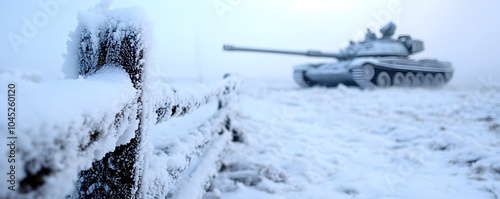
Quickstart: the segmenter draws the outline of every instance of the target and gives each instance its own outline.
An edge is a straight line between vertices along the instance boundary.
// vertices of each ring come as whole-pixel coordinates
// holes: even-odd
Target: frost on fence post
[[[235,99],[239,94],[238,95],[239,90],[238,88],[239,84],[237,83],[230,83],[232,84],[227,84],[224,89],[223,94],[225,97],[221,97],[219,100],[218,105],[218,109],[220,110],[224,108],[228,107],[229,103],[236,103],[237,99]],[[232,125],[231,118],[233,117],[227,116],[225,124],[225,128],[232,133],[232,141],[235,142],[244,142],[243,139],[243,134]],[[228,73],[223,76],[224,79],[229,79],[233,78],[234,75],[232,75]],[[232,92],[234,92],[230,95],[228,95]]]
[[[78,48],[78,74],[85,77],[95,73],[105,66],[115,66],[123,68],[128,73],[135,88],[139,89],[140,82],[142,78],[143,61],[144,55],[145,42],[142,38],[141,30],[143,32],[144,25],[131,21],[130,17],[121,17],[107,16],[109,18],[98,25],[99,28],[92,30],[83,24],[79,24],[81,30],[80,41]]]
[[[95,73],[98,68],[97,65],[97,53],[98,48],[97,44],[98,38],[95,37],[88,28],[84,28],[81,32],[81,36],[79,49],[78,54],[78,73],[83,76],[87,76],[91,74]]]
[[[137,90],[137,105],[142,108],[142,86],[144,62],[144,53],[146,46],[146,39],[143,38],[146,27],[136,13],[131,10],[116,10],[110,11],[106,10],[101,13],[90,13],[95,19],[86,18],[80,21],[77,31],[80,30],[78,50],[78,72],[80,76],[87,77],[97,72],[104,67],[119,67],[125,70],[129,75],[133,85]],[[142,173],[140,164],[141,162],[139,153],[139,149],[141,145],[141,123],[142,111],[140,107],[137,114],[137,119],[139,122],[139,128],[135,131],[135,135],[129,143],[116,147],[115,151],[108,153],[102,160],[94,162],[91,168],[81,172],[76,191],[73,197],[78,198],[140,198],[140,192]]]
[[[227,106],[227,100],[226,100],[222,98],[220,98],[218,104],[218,108],[219,110]],[[230,85],[226,85],[223,95],[225,95],[229,94],[231,90]],[[231,77],[231,74],[225,74],[223,77],[223,79],[227,79]],[[233,86],[232,90],[234,91],[235,89]]]

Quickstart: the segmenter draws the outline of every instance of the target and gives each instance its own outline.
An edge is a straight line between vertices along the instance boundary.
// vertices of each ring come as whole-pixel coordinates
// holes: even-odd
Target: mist
[[[259,0],[178,0],[155,2],[125,0],[113,2],[111,7],[141,6],[148,15],[152,28],[152,38],[151,57],[147,62],[159,72],[173,78],[189,78],[201,80],[221,77],[225,72],[238,73],[251,78],[278,78],[291,79],[292,65],[314,62],[335,62],[331,59],[321,59],[296,56],[246,53],[232,53],[222,51],[222,44],[228,44],[275,49],[337,51],[342,48],[351,40],[357,41],[362,37],[365,30],[369,28],[378,33],[379,27],[392,20],[398,25],[397,34],[409,34],[414,38],[424,40],[426,50],[413,58],[435,58],[439,60],[452,62],[455,69],[455,75],[450,84],[455,86],[476,88],[486,78],[500,83],[500,74],[498,54],[500,28],[495,22],[500,16],[496,9],[500,7],[500,1],[487,1],[445,0],[437,1],[425,0],[421,1],[385,0],[381,1],[357,0],[275,0],[271,1]],[[0,62],[0,69],[10,69],[30,72],[42,75],[48,79],[62,77],[61,68],[68,38],[68,33],[76,28],[78,11],[93,7],[98,0],[87,1],[63,0],[57,1],[58,8],[52,13],[44,10],[43,5],[56,0],[43,0],[35,1],[25,0],[13,1],[2,0],[5,7],[0,8],[1,25],[0,34],[0,51],[2,55]],[[35,30],[26,35],[22,28],[28,23],[34,23]],[[40,12],[46,13],[47,21],[42,18]],[[13,38],[25,38],[14,42]]]

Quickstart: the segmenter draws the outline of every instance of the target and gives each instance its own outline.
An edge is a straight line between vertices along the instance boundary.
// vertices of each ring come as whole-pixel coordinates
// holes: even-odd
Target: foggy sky
[[[500,28],[495,20],[500,18],[500,14],[495,9],[500,7],[500,1],[488,0],[469,1],[465,0],[424,0],[420,1],[390,0],[375,1],[365,0],[192,0],[177,0],[148,2],[127,0],[113,2],[112,7],[141,6],[149,16],[153,31],[152,56],[148,63],[170,77],[220,77],[223,73],[232,72],[254,77],[264,77],[291,78],[292,66],[300,63],[335,61],[330,59],[316,59],[283,55],[273,55],[246,53],[228,53],[221,50],[223,44],[282,49],[335,51],[347,44],[348,40],[358,40],[368,26],[378,33],[378,27],[391,19],[399,26],[396,34],[409,34],[424,41],[426,50],[414,57],[419,58],[436,58],[440,60],[452,62],[457,71],[451,84],[472,87],[478,84],[478,79],[490,76],[495,80],[500,82]],[[38,4],[48,2],[52,0],[23,0],[13,1],[1,0],[3,6],[0,9],[1,24],[0,35],[0,69],[5,68],[26,71],[33,71],[51,78],[62,77],[61,68],[69,32],[75,29],[77,23],[76,18],[78,10],[86,10],[96,4],[97,0],[88,1],[62,0],[56,13],[48,13]],[[50,17],[37,31],[16,48],[11,44],[9,35],[22,35],[22,28],[26,21],[31,22],[42,11]]]

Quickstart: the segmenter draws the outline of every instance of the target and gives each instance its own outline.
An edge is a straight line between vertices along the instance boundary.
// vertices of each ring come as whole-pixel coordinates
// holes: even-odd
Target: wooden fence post
[[[101,161],[95,161],[90,169],[81,172],[76,191],[75,197],[80,198],[140,198],[140,194],[142,173],[141,165],[137,164],[143,161],[138,159],[140,157],[139,150],[141,143],[141,131],[143,123],[142,119],[142,88],[144,64],[143,60],[144,54],[144,41],[140,28],[134,27],[132,23],[131,26],[124,28],[117,25],[100,29],[99,33],[93,33],[87,27],[81,33],[79,51],[79,74],[85,77],[89,76],[96,72],[103,67],[121,67],[129,74],[132,84],[137,90],[137,104],[138,110],[136,119],[139,123],[134,136],[129,143],[116,147],[115,151],[108,153]],[[98,45],[92,45],[96,39],[91,37],[98,37]],[[115,35],[122,35],[118,40]],[[119,23],[108,23],[112,24],[124,25]],[[107,20],[120,20],[110,18]],[[93,46],[98,48],[94,50]]]

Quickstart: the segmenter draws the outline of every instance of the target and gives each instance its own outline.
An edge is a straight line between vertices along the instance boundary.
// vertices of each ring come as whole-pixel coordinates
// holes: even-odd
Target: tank
[[[336,62],[309,64],[305,64],[294,66],[293,77],[298,84],[303,87],[320,86],[333,87],[343,84],[347,86],[357,86],[366,89],[395,86],[406,87],[438,87],[444,85],[451,80],[454,70],[451,63],[439,61],[435,59],[411,59],[409,56],[424,51],[424,42],[414,39],[408,35],[402,35],[394,39],[393,36],[397,26],[391,22],[380,29],[381,37],[378,38],[375,34],[368,29],[364,41],[356,42],[350,41],[349,46],[336,53],[327,53],[319,51],[291,51],[262,49],[238,47],[230,45],[223,45],[224,51],[241,51],[267,53],[273,53],[295,55],[300,55],[312,57],[324,57],[336,59]]]

